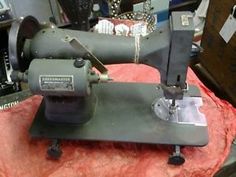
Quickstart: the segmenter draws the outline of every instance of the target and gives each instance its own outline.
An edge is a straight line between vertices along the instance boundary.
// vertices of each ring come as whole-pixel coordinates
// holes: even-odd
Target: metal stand
[[[62,151],[60,147],[60,140],[58,139],[53,139],[50,146],[48,148],[47,153],[49,157],[56,160],[60,158],[62,154]]]
[[[175,165],[180,165],[184,164],[185,160],[184,156],[181,152],[181,147],[177,145],[173,147],[175,148],[175,150],[171,156],[169,157],[168,164]]]

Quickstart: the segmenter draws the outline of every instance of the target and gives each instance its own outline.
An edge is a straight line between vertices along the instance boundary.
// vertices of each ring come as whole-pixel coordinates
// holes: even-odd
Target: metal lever
[[[93,66],[96,66],[94,67],[103,74],[106,75],[108,75],[108,71],[107,69],[91,51],[82,44],[81,44],[79,40],[75,38],[69,38],[67,35],[67,39],[72,47],[85,56],[85,58],[89,58]]]

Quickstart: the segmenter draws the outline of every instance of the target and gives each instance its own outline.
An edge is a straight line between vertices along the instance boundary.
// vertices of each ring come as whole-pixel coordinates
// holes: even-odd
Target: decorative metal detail
[[[151,14],[152,7],[151,6],[151,0],[146,0],[143,4],[143,12],[147,14]]]
[[[109,0],[109,5],[110,13],[111,17],[119,19],[125,19],[139,21],[143,21],[147,23],[148,25],[147,24],[148,33],[152,32],[155,30],[156,26],[156,22],[155,18],[151,13],[151,8],[152,10],[151,4],[151,0],[146,0],[143,4],[143,11],[131,12],[127,12],[119,15],[120,9],[121,0]]]
[[[148,33],[149,33],[153,32],[156,28],[156,22],[155,18],[152,14],[148,14],[143,12],[126,12],[128,13],[124,13],[118,16],[118,19],[126,19],[138,21],[143,21],[147,23],[147,25]]]
[[[117,17],[118,16],[120,12],[120,8],[121,0],[109,0],[108,2],[109,6],[109,10],[111,17]]]

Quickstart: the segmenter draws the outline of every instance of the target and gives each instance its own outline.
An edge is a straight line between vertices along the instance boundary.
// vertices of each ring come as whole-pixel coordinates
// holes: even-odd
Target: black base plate
[[[83,140],[107,141],[132,142],[154,144],[158,144],[198,146],[205,146],[208,142],[208,135],[207,126],[183,125],[164,121],[155,116],[152,110],[151,106],[154,100],[163,96],[163,92],[159,89],[157,84],[122,83],[121,83],[107,83],[103,84],[94,85],[93,90],[98,99],[94,115],[88,123],[80,125],[75,125],[54,123],[47,121],[44,115],[44,101],[41,105],[30,130],[31,137],[43,137],[51,139]],[[185,96],[200,96],[199,90],[195,86],[190,86],[188,91]]]

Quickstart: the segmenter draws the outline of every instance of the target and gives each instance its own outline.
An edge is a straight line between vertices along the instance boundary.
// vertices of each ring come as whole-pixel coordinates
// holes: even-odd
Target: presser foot
[[[202,114],[199,110],[199,108],[203,105],[202,98],[200,97],[185,97],[181,100],[172,100],[166,99],[163,97],[164,98],[160,98],[156,99],[152,105],[155,115],[159,118],[165,121],[183,125],[205,126],[207,126],[207,122],[204,114]]]

